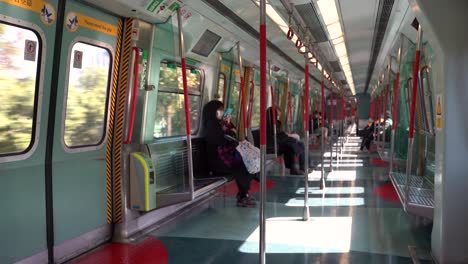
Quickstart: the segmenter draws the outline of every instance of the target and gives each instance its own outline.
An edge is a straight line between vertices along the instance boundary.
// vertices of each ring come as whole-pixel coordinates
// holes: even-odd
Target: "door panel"
[[[118,18],[109,15],[73,1],[68,1],[66,7],[60,68],[59,85],[53,156],[53,189],[54,211],[54,232],[56,245],[103,227],[107,226],[106,197],[106,138],[108,118],[108,100],[112,82],[112,71],[117,33]],[[95,238],[97,243],[104,238]]]
[[[0,99],[3,103],[0,107],[0,232],[0,263],[12,263],[18,260],[26,258],[46,250],[45,184],[44,167],[47,118],[51,81],[50,73],[52,68],[52,57],[54,49],[56,0],[52,0],[47,3],[36,1],[18,1],[2,0],[0,4]],[[36,74],[30,75],[32,61],[37,64]],[[24,32],[12,31],[6,27],[15,27],[26,28]],[[27,41],[34,41],[29,46],[32,50],[25,53]],[[29,85],[35,85],[35,89],[28,90]],[[35,38],[30,34],[25,31],[31,31],[35,33]],[[47,10],[47,15],[42,11]],[[37,77],[33,81],[32,76]]]
[[[45,144],[50,87],[50,75],[44,73],[51,72],[53,50],[55,30],[55,9],[57,5],[57,0],[48,1],[47,8],[50,12],[47,21],[41,14],[41,10],[45,4],[38,1],[23,4],[5,0],[0,2],[0,85],[2,106],[0,106],[0,191],[0,238],[0,263],[11,263],[32,256],[46,249],[46,226],[45,207],[44,166]],[[35,41],[34,49],[25,56],[26,41]],[[31,62],[37,62],[36,74],[31,75],[26,72],[31,70]],[[27,29],[22,32],[13,32],[7,28],[18,27]],[[31,84],[35,85],[35,90],[24,89]],[[24,131],[25,136],[29,134],[30,138],[25,138],[21,135]],[[35,38],[25,31],[34,32]],[[35,80],[30,79],[35,75]]]

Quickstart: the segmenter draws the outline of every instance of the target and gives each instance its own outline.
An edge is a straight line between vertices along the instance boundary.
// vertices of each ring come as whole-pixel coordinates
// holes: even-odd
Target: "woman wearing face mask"
[[[234,173],[237,186],[239,190],[237,197],[237,206],[244,207],[255,206],[255,200],[249,195],[250,183],[253,177],[246,169],[239,154],[236,154],[236,150],[237,142],[227,139],[224,135],[228,135],[232,137],[236,137],[236,130],[234,126],[230,121],[230,116],[224,117],[224,107],[223,103],[217,100],[209,101],[204,107],[203,112],[203,123],[204,135],[209,163],[210,169],[215,173]]]

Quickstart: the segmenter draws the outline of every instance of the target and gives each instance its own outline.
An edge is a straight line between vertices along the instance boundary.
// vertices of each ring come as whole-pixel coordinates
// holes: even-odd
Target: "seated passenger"
[[[360,150],[362,151],[365,146],[368,150],[370,150],[370,145],[374,137],[373,135],[374,133],[374,122],[371,118],[370,120],[369,118],[367,126],[365,127],[361,133],[361,134],[363,138],[361,143]]]
[[[324,133],[324,138],[327,143],[330,143],[331,141],[331,140],[328,135],[330,130],[330,128],[329,123],[328,123],[326,114],[324,114],[324,125],[323,129]],[[322,113],[317,111],[315,111],[314,115],[315,115],[313,123],[314,129],[315,130],[321,127]],[[321,135],[322,134],[317,135],[317,139],[318,139],[322,136]]]
[[[312,117],[312,125],[309,127],[313,127],[313,130],[316,131],[317,131],[318,128],[319,130],[320,124],[321,114],[317,111],[315,111]]]
[[[328,119],[326,113],[324,115],[324,131],[325,139],[327,143],[331,143],[331,137],[330,139],[331,133],[330,135],[331,131],[331,127]]]
[[[287,133],[281,130],[281,122],[277,120],[277,139],[278,155],[284,155],[285,167],[289,169],[292,175],[304,175],[304,150],[305,148],[303,143],[299,140],[299,136],[295,133]],[[274,141],[273,132],[272,112],[273,113],[271,106],[267,110],[267,144],[271,145]]]
[[[216,173],[234,173],[237,186],[239,191],[237,195],[237,206],[244,207],[255,206],[256,202],[249,194],[250,185],[253,175],[249,174],[245,167],[241,157],[236,151],[237,141],[230,140],[224,135],[228,135],[232,137],[236,137],[236,130],[230,119],[230,115],[223,117],[224,113],[224,107],[223,103],[217,100],[209,101],[204,107],[203,112],[203,129],[210,169]]]

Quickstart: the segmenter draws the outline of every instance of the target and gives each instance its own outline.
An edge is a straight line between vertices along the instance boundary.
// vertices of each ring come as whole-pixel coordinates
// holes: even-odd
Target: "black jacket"
[[[366,125],[366,126],[363,130],[362,136],[364,137],[362,138],[366,138],[371,140],[373,139],[374,129],[374,124],[373,122],[371,126]]]

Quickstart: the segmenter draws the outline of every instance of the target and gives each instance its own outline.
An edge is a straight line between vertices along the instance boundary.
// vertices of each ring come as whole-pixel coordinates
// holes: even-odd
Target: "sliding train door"
[[[53,62],[57,0],[41,1],[26,1],[0,0],[0,186],[0,263],[13,263],[45,252],[47,248],[46,225],[45,156],[46,151],[47,121]]]
[[[91,248],[109,239],[111,235],[111,223],[112,208],[110,203],[111,187],[111,175],[106,175],[106,151],[110,114],[110,97],[117,77],[113,76],[116,58],[116,47],[119,24],[118,18],[82,4],[77,1],[70,0],[66,2],[58,84],[54,130],[52,163],[53,183],[53,228],[56,261],[61,261],[66,255]]]

